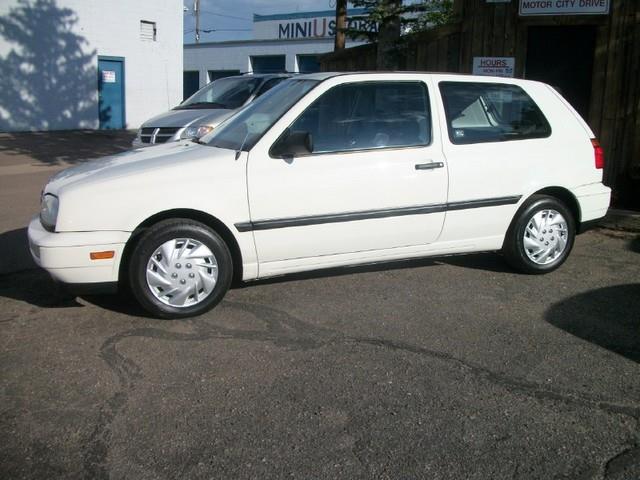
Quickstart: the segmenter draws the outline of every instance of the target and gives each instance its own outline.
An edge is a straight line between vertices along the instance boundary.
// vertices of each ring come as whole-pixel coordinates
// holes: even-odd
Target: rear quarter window
[[[540,109],[521,87],[516,85],[479,82],[440,82],[439,86],[445,109],[449,137],[451,142],[458,145],[493,142],[499,142],[548,137],[551,133],[551,127]]]

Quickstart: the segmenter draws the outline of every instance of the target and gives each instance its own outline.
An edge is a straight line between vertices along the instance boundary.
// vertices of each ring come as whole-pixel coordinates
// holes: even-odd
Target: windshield
[[[262,78],[243,77],[234,77],[232,78],[222,78],[210,83],[195,93],[176,108],[176,110],[184,109],[201,108],[236,109],[242,106],[256,90],[262,81]]]
[[[252,148],[269,128],[300,99],[319,82],[315,80],[304,80],[290,79],[284,81],[260,97],[207,135],[201,138],[201,142],[213,146],[227,149],[247,151]]]

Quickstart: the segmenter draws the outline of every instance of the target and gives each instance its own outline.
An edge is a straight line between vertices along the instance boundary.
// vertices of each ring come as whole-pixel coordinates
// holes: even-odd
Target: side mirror
[[[313,153],[313,143],[312,136],[309,132],[303,131],[293,131],[287,130],[276,142],[272,147],[270,151],[271,156],[278,158],[283,158],[301,156],[307,155]]]

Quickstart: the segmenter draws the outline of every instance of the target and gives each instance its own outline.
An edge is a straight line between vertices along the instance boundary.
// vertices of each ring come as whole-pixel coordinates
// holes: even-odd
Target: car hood
[[[44,192],[59,195],[62,190],[76,185],[99,184],[116,178],[147,174],[162,169],[187,169],[195,164],[206,161],[209,169],[218,160],[227,159],[233,161],[236,154],[231,150],[221,149],[197,144],[189,141],[184,141],[157,146],[153,148],[140,148],[114,155],[88,161],[80,165],[68,168],[54,175],[46,185]]]
[[[182,110],[172,110],[156,116],[148,120],[142,124],[141,128],[158,127],[185,127],[195,123],[200,124],[215,126],[232,114],[236,110],[222,109],[186,109]]]

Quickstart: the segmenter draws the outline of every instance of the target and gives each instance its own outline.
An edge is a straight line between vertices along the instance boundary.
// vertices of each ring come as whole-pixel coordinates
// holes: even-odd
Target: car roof
[[[293,78],[322,81],[336,77],[356,77],[360,75],[367,75],[379,79],[379,77],[392,76],[396,78],[405,76],[409,78],[414,78],[427,75],[433,78],[437,81],[469,81],[514,84],[522,86],[526,85],[543,84],[538,81],[512,77],[501,77],[469,74],[465,73],[437,72],[428,71],[350,71],[346,72],[320,72],[308,74],[298,74]]]
[[[278,78],[282,77],[283,78],[287,78],[292,76],[294,74],[288,73],[254,73],[249,72],[239,75],[235,75],[235,77],[244,77],[261,78],[265,79]],[[222,77],[225,78],[230,78],[228,77]]]

